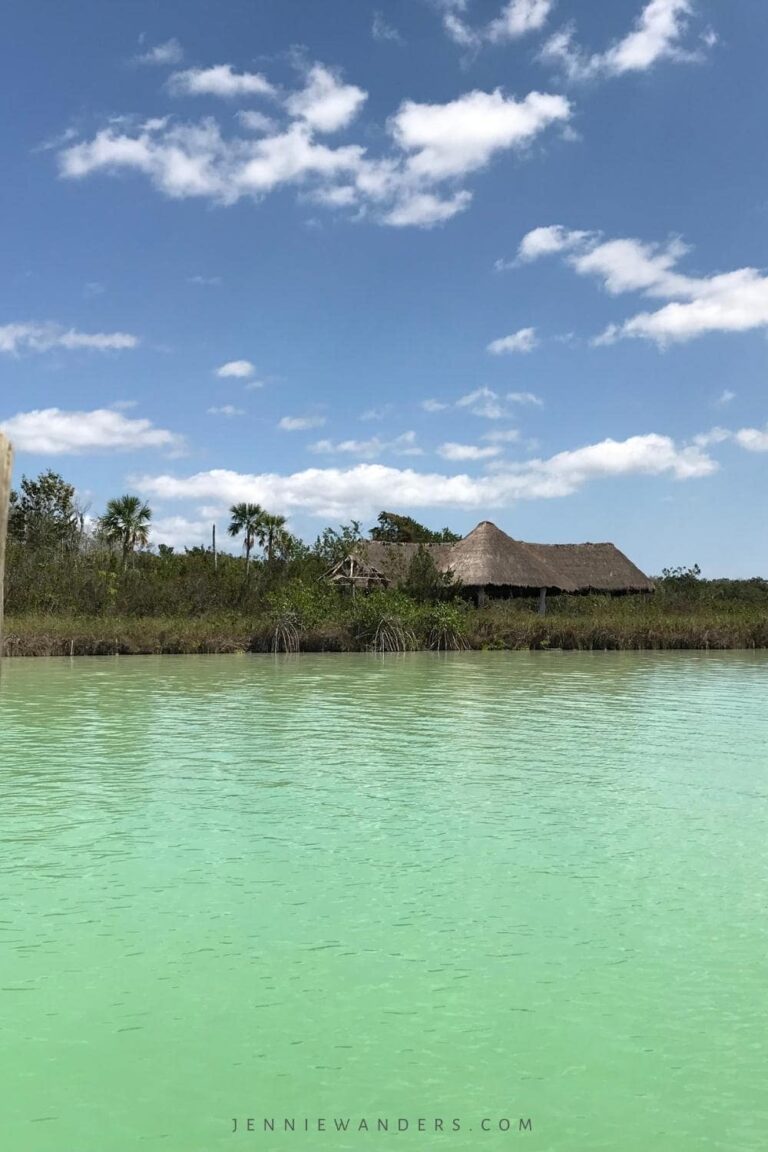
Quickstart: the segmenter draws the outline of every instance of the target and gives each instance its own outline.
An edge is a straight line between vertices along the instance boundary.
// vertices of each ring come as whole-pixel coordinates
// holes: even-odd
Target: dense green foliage
[[[76,503],[75,488],[63,480],[58,474],[48,470],[33,480],[24,476],[21,481],[20,490],[11,491],[8,528],[9,536],[21,542],[32,550],[65,551],[77,547],[83,528],[83,515]]]
[[[359,522],[325,529],[309,547],[286,531],[284,519],[251,504],[231,508],[230,533],[244,542],[243,555],[219,554],[198,546],[179,553],[164,545],[154,553],[145,546],[152,511],[134,496],[113,500],[89,531],[72,487],[50,471],[33,480],[23,479],[12,503],[6,574],[6,652],[13,653],[271,651],[321,651],[492,648],[768,648],[768,580],[702,580],[697,567],[663,570],[654,596],[551,596],[546,617],[537,615],[537,598],[493,601],[483,609],[473,607],[452,580],[439,572],[426,548],[417,551],[402,588],[353,596],[324,582],[324,573],[362,540]],[[410,518],[381,513],[378,531],[400,530]]]
[[[379,514],[377,526],[372,529],[370,534],[372,540],[393,543],[455,543],[462,538],[447,528],[440,531],[433,531],[422,525],[409,516],[400,515],[384,511]]]

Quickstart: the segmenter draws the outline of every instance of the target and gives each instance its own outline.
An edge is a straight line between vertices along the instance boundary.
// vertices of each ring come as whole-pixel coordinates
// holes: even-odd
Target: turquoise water
[[[766,990],[768,986],[768,658],[764,655],[489,653],[446,656],[188,657],[5,661],[0,676],[0,1145],[11,1152],[217,1152],[221,1149],[527,1149],[532,1152],[762,1151],[768,1138]]]

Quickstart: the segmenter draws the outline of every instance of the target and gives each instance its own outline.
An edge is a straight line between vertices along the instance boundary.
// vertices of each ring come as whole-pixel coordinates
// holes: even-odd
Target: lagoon
[[[0,672],[0,1124],[3,1146],[18,1152],[97,1152],[384,1148],[644,1152],[763,1149],[767,1122],[765,989],[768,985],[768,653],[499,653],[375,656],[89,658],[5,661]]]

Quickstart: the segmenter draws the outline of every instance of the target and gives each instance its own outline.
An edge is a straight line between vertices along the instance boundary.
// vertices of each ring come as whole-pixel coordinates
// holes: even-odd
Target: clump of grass
[[[229,653],[241,652],[352,651],[405,652],[417,649],[447,650],[474,649],[534,650],[551,648],[588,651],[685,649],[689,650],[768,649],[768,604],[727,599],[684,602],[681,596],[627,597],[551,597],[546,617],[537,616],[535,603],[524,599],[497,601],[480,610],[458,601],[418,604],[399,593],[385,592],[348,599],[328,596],[322,605],[317,597],[298,607],[295,603],[273,604],[253,613],[135,616],[111,614],[83,616],[36,614],[6,616],[2,646],[6,656],[50,656]]]
[[[6,618],[3,635],[3,651],[6,656],[155,655],[176,654],[227,654],[247,651],[250,645],[250,626],[247,620],[233,617],[176,618],[172,617],[72,617],[26,616]]]

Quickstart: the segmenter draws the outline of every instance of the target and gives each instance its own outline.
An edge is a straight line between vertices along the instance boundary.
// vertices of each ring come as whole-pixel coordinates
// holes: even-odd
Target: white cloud
[[[456,403],[457,408],[468,408],[472,414],[489,419],[502,419],[506,414],[498,393],[484,386],[460,398]]]
[[[472,91],[442,105],[405,101],[387,123],[392,146],[381,158],[370,157],[365,146],[350,144],[333,147],[316,139],[317,135],[349,126],[368,95],[321,64],[310,67],[305,88],[286,97],[284,107],[291,120],[279,128],[241,112],[238,121],[251,134],[226,134],[214,116],[187,124],[168,117],[150,119],[135,128],[113,120],[91,139],[63,145],[57,154],[62,177],[81,180],[98,172],[138,171],[166,196],[173,198],[201,197],[228,206],[247,196],[255,200],[284,185],[308,186],[308,194],[327,208],[351,210],[388,226],[428,228],[451,219],[470,205],[472,192],[456,184],[489,164],[494,157],[505,151],[525,149],[550,126],[569,120],[571,104],[560,95],[532,92],[519,101],[498,89],[492,92]],[[172,76],[175,91],[193,92],[214,90],[235,96],[244,80],[224,65],[214,69],[190,70]]]
[[[404,102],[391,121],[391,132],[398,146],[408,155],[407,167],[410,175],[435,180],[462,176],[486,166],[497,152],[526,146],[547,127],[554,123],[567,120],[571,113],[570,103],[560,95],[531,92],[520,102],[497,89],[491,93],[476,90],[445,104],[422,104],[411,101]]]
[[[193,520],[182,516],[166,516],[153,519],[150,528],[150,543],[155,546],[162,544],[181,550],[187,547],[198,545],[210,546],[212,537],[212,524],[216,517],[202,519],[202,517]]]
[[[319,454],[333,455],[346,454],[369,459],[374,459],[385,453],[397,455],[414,456],[423,454],[416,441],[416,434],[411,430],[390,441],[383,441],[378,437],[374,437],[367,440],[356,440],[352,439],[339,442],[334,442],[328,439],[321,440],[310,446],[310,450]]]
[[[0,425],[12,441],[17,451],[49,455],[81,454],[106,450],[131,450],[147,448],[163,448],[179,450],[182,444],[181,438],[167,430],[155,427],[148,419],[130,419],[114,409],[99,409],[91,411],[64,411],[57,407],[17,414]]]
[[[227,417],[231,417],[240,416],[245,414],[244,410],[236,407],[230,404],[219,406],[214,406],[207,409],[207,413],[211,415],[219,415]]]
[[[717,470],[717,463],[697,446],[679,446],[669,437],[651,434],[620,441],[609,440],[548,458],[508,465],[481,477],[427,473],[375,464],[358,464],[350,468],[312,468],[292,474],[243,474],[228,470],[214,470],[182,478],[166,475],[134,477],[134,484],[147,496],[164,500],[212,501],[226,505],[249,500],[287,513],[300,510],[319,516],[371,515],[383,506],[410,508],[447,507],[488,510],[509,505],[520,499],[545,499],[569,496],[593,480],[626,476],[668,476],[681,481],[708,476]]]
[[[568,231],[560,225],[535,228],[525,235],[520,245],[518,253],[518,259],[523,262],[530,262],[545,256],[562,252],[577,246],[584,240],[589,238],[592,234],[588,232]]]
[[[376,408],[371,408],[364,411],[360,416],[360,420],[366,422],[383,420],[388,413],[392,410],[392,404],[386,404]]]
[[[544,401],[535,394],[531,392],[509,392],[506,396],[507,401],[514,404],[542,406]]]
[[[768,452],[768,425],[765,429],[746,428],[734,431],[719,427],[712,428],[709,432],[695,436],[693,442],[698,448],[705,448],[724,442],[733,442],[748,451],[755,452]]]
[[[374,39],[381,42],[388,42],[402,45],[404,40],[400,32],[393,26],[388,23],[383,15],[379,10],[374,13],[371,29],[371,34]]]
[[[705,448],[728,441],[733,440],[733,433],[730,431],[721,427],[715,427],[706,433],[696,435],[693,439],[693,443],[700,448]]]
[[[519,39],[529,34],[540,30],[546,23],[554,6],[554,0],[508,0],[497,18],[491,21],[485,32],[486,38],[492,42],[500,42]]]
[[[535,349],[539,344],[534,327],[530,327],[519,330],[513,334],[494,340],[488,345],[487,350],[494,355],[499,355],[507,353],[526,353]]]
[[[0,352],[15,354],[26,352],[45,352],[55,348],[70,350],[81,350],[110,351],[136,348],[139,342],[136,336],[124,332],[102,333],[85,333],[49,322],[19,322],[0,326]]]
[[[500,430],[493,430],[483,436],[483,440],[494,443],[517,443],[520,439],[520,433],[518,429],[508,429]]]
[[[686,341],[711,332],[741,332],[768,327],[768,278],[755,268],[748,267],[707,277],[693,277],[677,272],[677,266],[689,249],[676,237],[664,244],[648,244],[635,239],[603,240],[598,233],[568,232],[558,227],[553,229],[537,229],[523,238],[519,254],[533,250],[536,254],[526,256],[528,260],[553,252],[563,253],[568,263],[581,275],[592,275],[601,280],[606,291],[613,295],[641,292],[648,297],[673,301],[655,311],[640,313],[622,323],[609,326],[596,340],[597,344],[610,344],[621,338],[635,337],[653,340],[659,345]],[[552,243],[543,245],[535,238],[546,233],[552,237]]]
[[[384,218],[386,223],[396,227],[418,226],[427,228],[444,223],[469,207],[472,199],[471,192],[461,191],[445,200],[431,193],[420,193],[406,194],[400,201]]]
[[[187,282],[193,285],[203,287],[220,287],[222,283],[221,277],[215,276],[205,276],[197,274],[187,278]]]
[[[254,374],[256,368],[250,361],[242,359],[228,362],[220,366],[216,371],[216,375],[221,378],[233,378],[246,379]]]
[[[619,75],[625,72],[646,70],[662,58],[678,58],[682,55],[679,43],[686,29],[687,21],[693,10],[692,0],[651,0],[643,9],[632,31],[605,53],[606,66],[609,72]]]
[[[460,46],[468,48],[478,48],[485,42],[497,44],[516,40],[539,30],[545,25],[554,6],[554,0],[506,0],[498,15],[483,26],[473,27],[462,17],[468,6],[465,0],[444,0],[440,5],[443,10],[443,26],[448,35]]]
[[[168,81],[169,92],[177,96],[200,96],[207,95],[225,98],[244,97],[254,95],[275,96],[275,87],[260,73],[237,73],[229,63],[204,68],[193,68],[172,74]]]
[[[643,8],[632,30],[602,53],[588,54],[576,44],[572,25],[560,30],[547,41],[540,53],[541,60],[557,65],[573,82],[600,77],[614,77],[629,73],[646,71],[663,59],[690,61],[697,58],[695,53],[683,48],[681,44],[694,8],[693,0],[650,0]]]
[[[271,117],[257,110],[241,110],[236,113],[237,119],[241,126],[250,132],[261,133],[275,132],[278,126],[276,121]]]
[[[183,48],[177,39],[172,38],[149,49],[135,58],[135,63],[154,66],[171,66],[179,64],[183,58],[184,54]]]
[[[724,389],[715,402],[718,406],[725,406],[731,403],[736,397],[736,393],[728,389]]]
[[[311,416],[293,417],[286,416],[280,419],[277,426],[282,430],[287,431],[301,431],[324,426],[323,425],[327,422],[323,416]]]
[[[491,445],[484,447],[453,442],[448,442],[443,444],[437,449],[437,453],[445,459],[458,462],[483,460],[498,456],[502,451],[500,447]]]
[[[734,438],[739,445],[749,451],[756,452],[768,452],[768,426],[764,429],[745,428],[735,433]]]
[[[531,392],[510,392],[503,396],[486,386],[482,386],[456,400],[453,404],[435,400],[423,401],[421,407],[428,412],[443,411],[452,407],[462,410],[468,409],[472,415],[491,420],[498,420],[512,417],[511,405],[529,405],[542,406],[543,402],[538,396]],[[493,439],[489,436],[484,439]]]
[[[354,85],[346,84],[330,69],[320,64],[315,64],[309,71],[305,88],[289,97],[285,103],[290,115],[305,122],[310,128],[322,133],[335,132],[348,126],[357,115],[368,97],[367,93]]]
[[[296,123],[275,136],[225,139],[216,120],[208,118],[195,124],[173,124],[143,128],[132,137],[112,127],[100,131],[92,140],[64,149],[60,154],[62,176],[81,179],[98,171],[138,170],[145,175],[169,198],[201,197],[229,206],[246,195],[258,199],[282,184],[298,184],[314,179],[327,183],[354,174],[360,167],[364,151],[355,145],[332,149],[314,142],[307,125]]]

